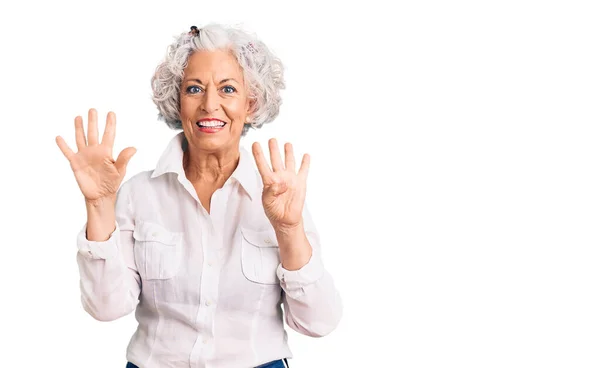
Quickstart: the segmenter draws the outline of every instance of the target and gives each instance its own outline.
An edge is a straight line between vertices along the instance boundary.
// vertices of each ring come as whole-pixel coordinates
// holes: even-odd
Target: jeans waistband
[[[277,360],[267,363],[263,364],[255,368],[276,368],[280,367],[276,364],[282,361],[282,366],[285,368],[289,368],[289,364],[286,358],[285,358],[281,360]],[[130,362],[128,362],[126,366],[126,368],[139,368],[138,366]]]

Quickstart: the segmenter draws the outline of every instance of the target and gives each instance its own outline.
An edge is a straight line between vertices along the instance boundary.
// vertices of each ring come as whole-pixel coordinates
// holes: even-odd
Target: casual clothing
[[[251,154],[240,146],[240,160],[232,176],[212,196],[209,214],[201,204],[192,183],[186,178],[182,165],[184,134],[179,132],[171,141],[154,170],[139,173],[123,183],[117,195],[116,210],[116,229],[106,242],[87,241],[85,225],[78,236],[78,262],[81,278],[82,302],[85,310],[98,320],[110,321],[134,311],[139,325],[128,346],[127,360],[144,368],[184,367],[188,368],[219,367],[252,367],[291,356],[283,321],[292,329],[309,336],[324,336],[335,328],[342,315],[342,303],[331,276],[325,269],[321,259],[321,245],[318,233],[305,205],[303,214],[305,230],[313,251],[311,260],[299,270],[292,271],[282,268],[275,233],[264,212],[262,204],[262,182]]]

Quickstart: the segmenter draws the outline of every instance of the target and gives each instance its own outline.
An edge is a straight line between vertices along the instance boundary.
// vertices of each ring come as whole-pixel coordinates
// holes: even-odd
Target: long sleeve
[[[90,241],[86,238],[87,222],[77,236],[77,259],[80,275],[81,298],[84,309],[97,320],[104,321],[111,321],[131,313],[137,305],[141,289],[141,280],[136,268],[133,251],[134,240],[133,236],[134,222],[130,199],[128,183],[124,183],[118,192],[115,210],[116,220],[116,228],[108,240],[102,242]]]
[[[313,250],[311,258],[308,263],[298,270],[293,271],[287,270],[280,264],[276,272],[285,295],[283,301],[286,323],[293,329],[305,335],[315,337],[325,336],[336,328],[341,318],[343,308],[341,298],[332,278],[323,265],[321,254],[320,238],[310,215],[305,206],[304,214],[305,232]]]

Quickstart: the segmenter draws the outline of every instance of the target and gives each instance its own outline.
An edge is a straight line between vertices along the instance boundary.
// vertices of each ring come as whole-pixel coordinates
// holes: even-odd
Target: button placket
[[[211,343],[213,338],[212,334],[218,289],[217,289],[219,274],[219,265],[217,261],[218,250],[219,244],[216,243],[217,239],[217,232],[214,227],[212,218],[208,218],[206,222],[202,226],[204,230],[202,236],[204,258],[202,272],[200,290],[200,303],[196,321],[200,332],[197,342],[199,345],[196,347],[198,356],[202,356],[206,357],[210,356],[214,347]]]
[[[208,241],[207,243],[205,255],[205,263],[206,267],[203,268],[203,280],[211,280],[202,286],[201,295],[204,300],[203,304],[205,307],[209,307],[213,306],[217,291],[215,286],[219,283],[215,281],[219,278],[219,271],[215,264],[214,260],[216,256],[216,252],[215,248],[217,248],[216,239],[217,238],[215,228],[212,220],[209,220],[210,231],[209,232],[209,236],[206,237]],[[207,315],[212,317],[213,311],[206,311]]]

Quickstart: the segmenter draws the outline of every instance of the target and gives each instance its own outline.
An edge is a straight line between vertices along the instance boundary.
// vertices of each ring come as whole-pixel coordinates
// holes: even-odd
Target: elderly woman
[[[138,173],[122,184],[127,164],[135,152],[133,147],[125,148],[115,161],[112,156],[116,119],[113,113],[108,114],[101,143],[98,138],[97,112],[89,110],[87,141],[81,116],[75,119],[77,154],[58,136],[57,144],[70,163],[87,206],[87,221],[77,239],[82,301],[85,310],[99,321],[112,321],[134,311],[139,325],[128,346],[128,367],[154,368],[177,367],[284,367],[291,355],[283,322],[301,334],[318,337],[330,333],[340,321],[342,307],[339,295],[321,260],[319,235],[304,202],[310,157],[305,154],[297,171],[292,145],[285,143],[283,159],[274,138],[269,141],[270,166],[257,142],[252,145],[252,155],[239,145],[249,127],[258,128],[276,118],[280,104],[279,90],[283,88],[282,65],[261,41],[243,31],[211,24],[193,33],[185,32],[171,45],[164,62],[159,65],[152,80],[153,96],[161,117],[172,129],[182,130],[170,142],[153,170]]]

